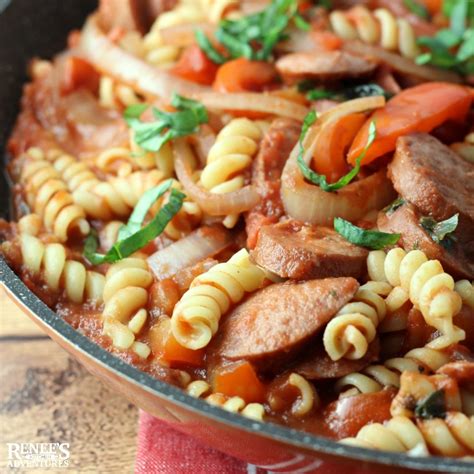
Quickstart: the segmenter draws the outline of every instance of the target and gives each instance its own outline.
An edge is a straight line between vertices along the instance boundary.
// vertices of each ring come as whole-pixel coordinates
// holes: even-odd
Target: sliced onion
[[[145,95],[164,98],[168,101],[174,92],[187,96],[208,90],[208,88],[174,76],[165,71],[152,66],[122,49],[111,41],[100,28],[97,21],[97,17],[93,15],[89,17],[84,27],[79,46],[79,52],[101,72],[114,78],[120,82],[128,85]]]
[[[185,237],[162,249],[151,255],[147,260],[150,267],[156,278],[160,280],[171,277],[181,270],[182,270],[208,258],[212,257],[230,245],[232,241],[232,237],[231,233],[221,226],[201,227]]]
[[[334,217],[340,217],[352,221],[362,218],[368,212],[373,209],[380,209],[392,201],[396,195],[390,182],[387,177],[385,169],[379,171],[366,178],[355,181],[335,192],[325,192],[318,186],[306,182],[298,166],[297,161],[299,150],[299,143],[293,149],[283,171],[282,178],[281,194],[286,213],[296,219],[314,224],[325,225],[332,225]],[[314,153],[318,135],[326,125],[348,114],[370,110],[384,105],[385,101],[383,97],[368,97],[345,102],[323,114],[313,126],[309,129],[304,142],[305,149],[304,160],[309,163]]]
[[[398,54],[388,51],[380,47],[363,43],[359,41],[352,41],[344,43],[343,50],[357,54],[372,57],[383,62],[396,71],[430,81],[441,81],[458,83],[462,82],[461,77],[455,73],[450,71],[425,65],[418,65],[411,59],[403,57]]]
[[[199,158],[201,166],[205,166],[210,150],[214,144],[216,140],[216,135],[213,129],[208,124],[204,124],[199,128],[198,132],[191,136],[190,137],[191,142],[195,149]]]
[[[296,119],[302,121],[309,111],[305,106],[277,96],[251,92],[243,93],[230,93],[206,92],[197,94],[196,93],[195,98],[201,101],[207,107],[211,109],[216,109],[242,111],[255,111],[267,113],[273,115]]]
[[[194,160],[193,154],[185,139],[178,139],[174,143],[175,170],[178,178],[187,193],[201,208],[205,212],[213,216],[220,216],[229,214],[238,213],[251,209],[257,204],[260,198],[254,186],[246,186],[238,191],[222,194],[215,194],[206,190],[194,182],[192,175],[192,164]]]

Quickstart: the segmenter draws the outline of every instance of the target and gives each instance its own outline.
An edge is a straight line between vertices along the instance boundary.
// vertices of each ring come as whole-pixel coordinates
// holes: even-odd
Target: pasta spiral
[[[81,206],[90,217],[107,221],[117,217],[128,217],[143,194],[148,190],[160,184],[163,180],[163,176],[161,172],[157,170],[149,171],[137,171],[126,176],[109,178],[106,182],[98,182],[88,189],[82,189],[76,190],[73,194],[75,202]]]
[[[329,17],[332,30],[340,37],[346,40],[352,40],[359,39],[366,43],[373,44],[378,44],[385,49],[391,50],[399,52],[402,56],[414,59],[420,54],[420,50],[417,44],[415,31],[409,22],[405,19],[401,18],[397,18],[388,10],[384,8],[377,9],[372,12],[363,6],[359,5],[347,11],[336,10],[331,13]]]
[[[108,76],[101,76],[99,86],[99,102],[102,107],[121,110],[127,107],[141,102],[140,98],[130,86],[118,83]]]
[[[399,308],[409,300],[416,308],[420,310],[427,324],[438,330],[441,335],[429,343],[427,347],[436,348],[443,348],[465,339],[465,332],[453,324],[453,317],[460,311],[462,304],[461,296],[455,291],[455,283],[452,277],[444,272],[442,265],[438,260],[429,260],[423,252],[418,250],[413,250],[407,253],[401,248],[391,249],[386,255],[384,251],[373,251],[369,253],[367,262],[369,275],[372,280],[389,282],[394,288],[386,299],[387,308],[393,311]]]
[[[420,419],[415,422],[404,416],[395,416],[383,425],[379,423],[375,423],[364,426],[358,433],[356,437],[343,439],[341,443],[362,447],[397,452],[407,452],[413,450],[413,454],[425,454],[431,453],[448,456],[461,456],[474,453],[474,420],[459,412],[448,412],[445,418]]]
[[[261,130],[255,123],[248,119],[242,118],[233,120],[223,128],[217,136],[216,141],[210,150],[207,159],[207,163],[200,176],[200,181],[204,188],[214,193],[226,193],[235,191],[243,187],[244,183],[244,178],[242,173],[251,163],[252,158],[258,150],[258,142],[261,137]],[[228,215],[224,221],[224,225],[229,228],[234,227],[238,219],[238,215]]]
[[[325,329],[323,337],[324,346],[331,359],[335,361],[344,357],[350,359],[360,359],[366,354],[369,344],[376,337],[376,328],[386,315],[386,305],[382,296],[387,296],[393,288],[387,282],[381,282],[371,281],[360,287],[353,300],[344,306],[328,324]]]
[[[84,210],[79,205],[75,204],[72,196],[68,191],[66,183],[61,178],[59,172],[44,158],[39,149],[29,149],[25,156],[25,160],[22,168],[21,181],[25,187],[27,202],[33,212],[40,216],[46,229],[51,232],[61,241],[65,243],[73,232],[77,232],[81,235],[87,235],[90,229],[89,224],[85,218]]]
[[[148,346],[135,340],[135,335],[139,333],[147,320],[148,314],[146,308],[148,301],[148,289],[153,282],[153,278],[144,259],[137,258],[126,258],[110,266],[106,274],[103,294],[104,306],[102,317],[104,324],[104,334],[109,335],[112,339],[114,347],[121,349],[131,349],[143,358],[147,358],[151,351]]]
[[[66,298],[70,301],[76,303],[81,303],[85,301],[101,302],[105,278],[102,274],[89,270],[80,262],[73,260],[67,259],[66,250],[61,243],[53,243],[45,244],[35,236],[27,234],[20,234],[20,247],[24,267],[34,276],[40,278],[49,289],[54,292],[64,289]]]
[[[426,347],[413,349],[406,353],[404,357],[397,357],[386,360],[382,365],[378,364],[369,366],[362,371],[349,374],[343,377],[336,382],[335,387],[339,392],[348,387],[356,388],[359,393],[369,393],[381,391],[384,386],[389,386],[400,387],[400,377],[401,373],[406,371],[430,373],[434,372],[449,361],[449,357],[444,352]]]
[[[211,386],[206,382],[202,380],[197,380],[188,384],[186,388],[187,393],[192,396],[198,398],[205,397],[205,399],[209,404],[223,408],[223,409],[233,413],[239,413],[248,418],[259,421],[263,421],[265,410],[263,405],[259,403],[246,403],[242,398],[237,396],[229,397],[221,393],[211,393]]]
[[[245,293],[254,291],[261,287],[265,278],[265,272],[251,262],[247,251],[243,249],[234,255],[227,262],[216,265],[209,270],[194,279],[189,289],[175,306],[171,320],[172,332],[179,344],[190,349],[199,349],[207,346],[213,335],[217,332],[219,321],[222,315],[227,312],[231,304],[235,304],[241,301]]]

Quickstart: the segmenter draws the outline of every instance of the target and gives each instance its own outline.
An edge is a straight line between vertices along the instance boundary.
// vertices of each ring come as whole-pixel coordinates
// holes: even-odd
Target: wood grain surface
[[[0,473],[9,472],[7,465],[7,443],[15,442],[38,443],[70,443],[70,468],[44,472],[125,473],[133,472],[136,444],[138,411],[127,401],[113,392],[86,371],[63,350],[47,337],[11,302],[0,285]]]

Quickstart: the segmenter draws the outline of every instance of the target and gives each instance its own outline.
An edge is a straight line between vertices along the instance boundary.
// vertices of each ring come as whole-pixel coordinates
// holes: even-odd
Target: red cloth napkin
[[[163,422],[142,411],[141,410],[139,421],[138,446],[135,469],[135,474],[231,474],[266,474],[266,471],[205,446],[193,439],[171,428]]]

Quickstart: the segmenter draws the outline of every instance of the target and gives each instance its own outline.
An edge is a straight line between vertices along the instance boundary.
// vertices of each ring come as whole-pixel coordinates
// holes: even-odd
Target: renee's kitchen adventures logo
[[[20,468],[18,469],[32,468],[36,469],[41,468],[67,468],[69,465],[70,452],[69,447],[69,443],[7,443],[8,453],[8,462],[7,466],[10,468]]]

